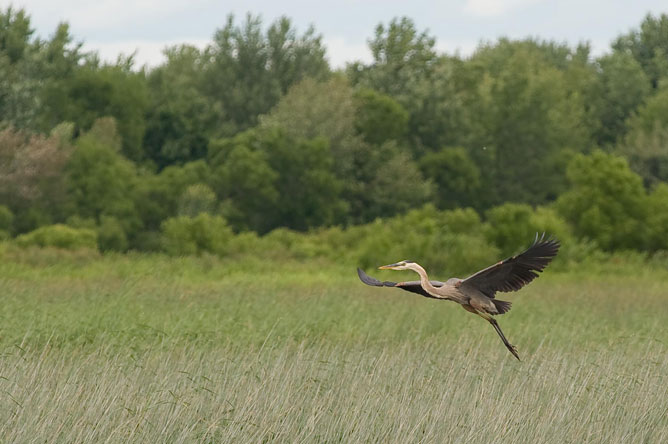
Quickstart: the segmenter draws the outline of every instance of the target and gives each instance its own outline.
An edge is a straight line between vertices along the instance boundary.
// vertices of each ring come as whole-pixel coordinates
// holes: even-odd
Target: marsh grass
[[[0,442],[158,442],[342,442],[565,443],[668,442],[668,292],[663,272],[639,271],[635,277],[616,275],[548,274],[511,298],[514,310],[498,319],[510,340],[518,346],[523,362],[515,362],[488,325],[452,304],[424,299],[397,291],[364,287],[356,281],[355,271],[319,264],[225,264],[211,258],[179,259],[143,256],[131,257],[26,258],[0,264],[0,284],[3,289],[0,334]]]

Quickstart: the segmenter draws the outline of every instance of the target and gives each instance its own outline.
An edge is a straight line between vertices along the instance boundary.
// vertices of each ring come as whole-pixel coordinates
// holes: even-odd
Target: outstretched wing
[[[398,283],[389,281],[380,281],[368,275],[361,269],[357,268],[358,275],[361,281],[366,284],[371,286],[386,287],[393,287],[400,288],[404,290],[419,294],[426,297],[438,299],[426,292],[422,287],[419,281],[402,282]],[[444,286],[444,282],[431,280],[431,284],[437,287]]]
[[[529,283],[537,277],[557,254],[560,247],[559,241],[551,238],[545,239],[545,232],[539,238],[537,234],[534,242],[527,250],[515,256],[506,259],[476,273],[462,281],[460,285],[462,289],[469,288],[479,290],[490,298],[494,298],[496,291],[505,292],[516,291]]]

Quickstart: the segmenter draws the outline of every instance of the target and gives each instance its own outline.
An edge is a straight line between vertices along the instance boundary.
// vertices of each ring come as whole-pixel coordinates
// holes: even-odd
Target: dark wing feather
[[[389,281],[380,281],[367,275],[364,271],[359,268],[357,268],[358,275],[361,281],[366,284],[371,286],[386,287],[393,287],[400,288],[404,290],[419,294],[426,297],[437,299],[426,292],[422,287],[419,281],[402,282],[398,283]],[[445,283],[438,281],[433,281],[432,279],[431,284],[437,287],[441,287]]]
[[[505,292],[517,291],[537,277],[557,254],[560,247],[559,241],[551,238],[545,239],[545,233],[539,238],[537,234],[534,242],[527,250],[515,256],[506,259],[476,273],[462,281],[460,285],[463,289],[467,288],[478,289],[490,298],[494,298],[496,291]]]

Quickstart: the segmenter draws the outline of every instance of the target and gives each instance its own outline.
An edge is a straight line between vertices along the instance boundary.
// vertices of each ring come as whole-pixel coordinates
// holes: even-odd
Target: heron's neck
[[[411,269],[419,274],[420,278],[421,285],[425,291],[429,293],[433,293],[437,291],[437,287],[433,286],[430,281],[426,272],[419,264],[413,262]]]

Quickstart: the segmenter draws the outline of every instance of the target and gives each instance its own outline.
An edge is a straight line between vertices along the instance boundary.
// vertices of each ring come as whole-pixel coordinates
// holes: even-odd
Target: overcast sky
[[[426,30],[437,39],[438,50],[450,53],[470,54],[481,40],[494,40],[501,36],[520,38],[530,36],[556,40],[574,45],[582,41],[590,42],[596,55],[608,51],[611,39],[638,26],[647,13],[668,13],[668,0],[447,0],[437,1],[415,0],[345,0],[325,2],[310,0],[59,0],[0,0],[3,11],[9,5],[26,8],[38,35],[45,38],[51,35],[59,22],[67,21],[76,40],[85,42],[85,49],[98,51],[104,60],[114,61],[119,53],[129,54],[137,50],[136,60],[141,65],[155,66],[163,61],[162,50],[167,44],[188,43],[203,47],[209,42],[215,30],[223,26],[228,14],[233,13],[241,19],[248,12],[261,15],[265,24],[282,15],[290,17],[301,33],[312,23],[323,38],[331,64],[340,68],[350,61],[371,59],[366,43],[378,22],[386,23],[394,17],[407,16],[413,19],[420,30]]]

